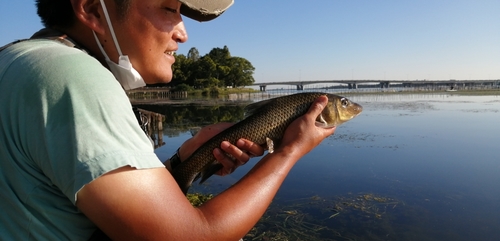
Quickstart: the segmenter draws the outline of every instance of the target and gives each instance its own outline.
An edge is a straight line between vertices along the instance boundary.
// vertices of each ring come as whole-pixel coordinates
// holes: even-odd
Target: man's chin
[[[144,79],[146,83],[146,84],[150,85],[159,84],[166,84],[170,83],[172,79],[172,75],[171,74],[168,74],[164,75],[156,76],[152,78]]]

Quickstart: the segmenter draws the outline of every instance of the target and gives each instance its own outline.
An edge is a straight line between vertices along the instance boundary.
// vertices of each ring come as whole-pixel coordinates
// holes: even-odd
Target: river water
[[[336,129],[336,133],[299,161],[287,178],[265,216],[245,239],[250,240],[500,240],[500,96],[471,96],[455,95],[451,92],[442,94],[399,94],[345,95],[365,108],[363,114]],[[210,178],[206,184],[192,187],[192,191],[217,193],[231,185],[247,172],[260,158],[255,158],[229,176]],[[182,142],[191,136],[186,126],[181,130],[167,122],[163,137],[166,144],[155,151],[161,159],[167,159]],[[232,102],[230,107],[209,107],[212,115],[222,115],[230,111],[222,108],[242,108]],[[157,105],[151,108],[159,112],[173,112],[167,106]],[[204,118],[201,124],[189,120],[192,126],[209,124]],[[222,121],[213,117],[210,122]]]

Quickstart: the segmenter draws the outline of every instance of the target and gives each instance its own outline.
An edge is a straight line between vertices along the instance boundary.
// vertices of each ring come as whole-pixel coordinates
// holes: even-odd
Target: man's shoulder
[[[57,41],[46,39],[33,39],[14,44],[0,52],[0,75],[3,79],[8,78],[15,79],[20,82],[23,77],[32,84],[40,85],[47,84],[52,85],[69,84],[102,85],[108,83],[112,85],[117,85],[117,82],[109,71],[97,60],[86,52],[74,47],[70,47]],[[31,82],[36,80],[36,83]]]
[[[76,48],[72,48],[65,45],[60,42],[48,39],[26,39],[10,45],[5,48],[0,52],[0,56],[4,58],[8,58],[15,59],[24,56],[44,58],[46,57],[55,56],[65,53],[79,53],[86,54]],[[40,53],[48,54],[43,56],[37,55]]]
[[[97,68],[99,63],[99,62],[85,52],[76,48],[68,46],[56,41],[47,39],[31,39],[23,41],[11,45],[0,52],[0,66],[3,70],[21,65],[25,68],[28,66],[31,68],[35,68],[38,66],[45,66],[49,64],[60,64],[68,61],[89,62],[93,62]]]

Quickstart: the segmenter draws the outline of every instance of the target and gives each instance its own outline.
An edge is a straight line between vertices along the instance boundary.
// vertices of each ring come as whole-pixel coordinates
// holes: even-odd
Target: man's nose
[[[181,22],[175,27],[174,32],[172,38],[177,42],[183,43],[187,41],[188,39],[188,37],[187,32],[183,23],[184,22]]]

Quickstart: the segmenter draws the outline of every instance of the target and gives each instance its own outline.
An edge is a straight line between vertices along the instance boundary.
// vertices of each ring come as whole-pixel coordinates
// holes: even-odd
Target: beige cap
[[[181,14],[187,17],[201,22],[204,21],[209,21],[219,16],[225,11],[234,3],[233,0],[179,0],[182,4],[180,10]]]

